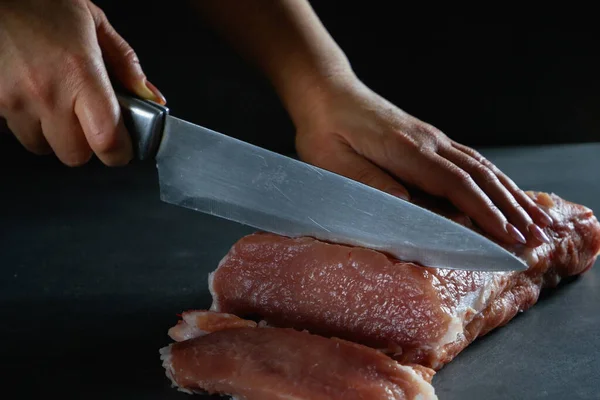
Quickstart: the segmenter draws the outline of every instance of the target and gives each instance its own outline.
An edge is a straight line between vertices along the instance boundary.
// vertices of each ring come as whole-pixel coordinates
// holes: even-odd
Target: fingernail
[[[506,228],[506,230],[512,238],[516,240],[520,243],[522,244],[526,244],[526,240],[525,238],[513,224],[507,223]]]
[[[540,208],[540,219],[543,221],[541,221],[544,226],[548,226],[553,224],[554,221],[553,220],[549,215],[542,210]]]
[[[387,192],[393,196],[397,197],[404,200],[409,201],[410,199],[410,197],[408,193],[407,192],[400,189],[394,188],[390,189]]]
[[[550,239],[548,237],[540,227],[534,224],[531,224],[528,229],[531,234],[537,239],[542,242],[548,244],[550,243]]]
[[[166,104],[166,100],[162,93],[149,81],[146,80],[139,83],[137,89],[137,94],[144,99],[153,101],[159,104],[164,105]]]

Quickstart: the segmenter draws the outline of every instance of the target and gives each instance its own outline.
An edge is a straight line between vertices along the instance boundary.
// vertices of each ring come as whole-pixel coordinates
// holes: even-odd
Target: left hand
[[[301,118],[294,118],[297,130],[296,147],[300,158],[304,161],[361,182],[401,198],[409,199],[410,193],[398,180],[413,185],[430,194],[448,199],[459,209],[474,220],[482,229],[500,241],[509,244],[522,243],[534,247],[549,240],[541,229],[553,221],[509,178],[494,165],[473,149],[455,142],[436,128],[406,113],[372,91],[356,79],[349,83],[321,91],[318,100],[311,102],[310,110],[306,110]]]

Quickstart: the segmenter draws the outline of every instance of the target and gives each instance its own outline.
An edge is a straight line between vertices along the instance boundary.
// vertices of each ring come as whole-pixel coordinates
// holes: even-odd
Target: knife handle
[[[166,118],[169,113],[168,108],[151,101],[144,100],[127,95],[117,93],[117,97],[121,108],[124,124],[132,138],[134,150],[138,159],[143,160],[154,158],[158,150],[163,131]]]

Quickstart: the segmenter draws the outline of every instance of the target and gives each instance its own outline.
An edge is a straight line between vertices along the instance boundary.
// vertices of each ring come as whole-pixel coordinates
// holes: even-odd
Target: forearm
[[[222,34],[238,52],[255,65],[267,76],[293,119],[303,118],[308,109],[330,86],[340,84],[354,76],[345,55],[326,30],[306,0],[192,0],[193,4],[201,11],[202,16]]]

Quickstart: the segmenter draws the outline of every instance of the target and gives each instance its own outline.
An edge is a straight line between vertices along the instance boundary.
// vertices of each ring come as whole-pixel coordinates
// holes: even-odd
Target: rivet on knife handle
[[[121,94],[116,94],[121,107],[124,123],[132,138],[134,149],[139,160],[144,160],[154,158],[157,152],[161,139],[166,117],[169,113],[169,109],[156,103]]]

